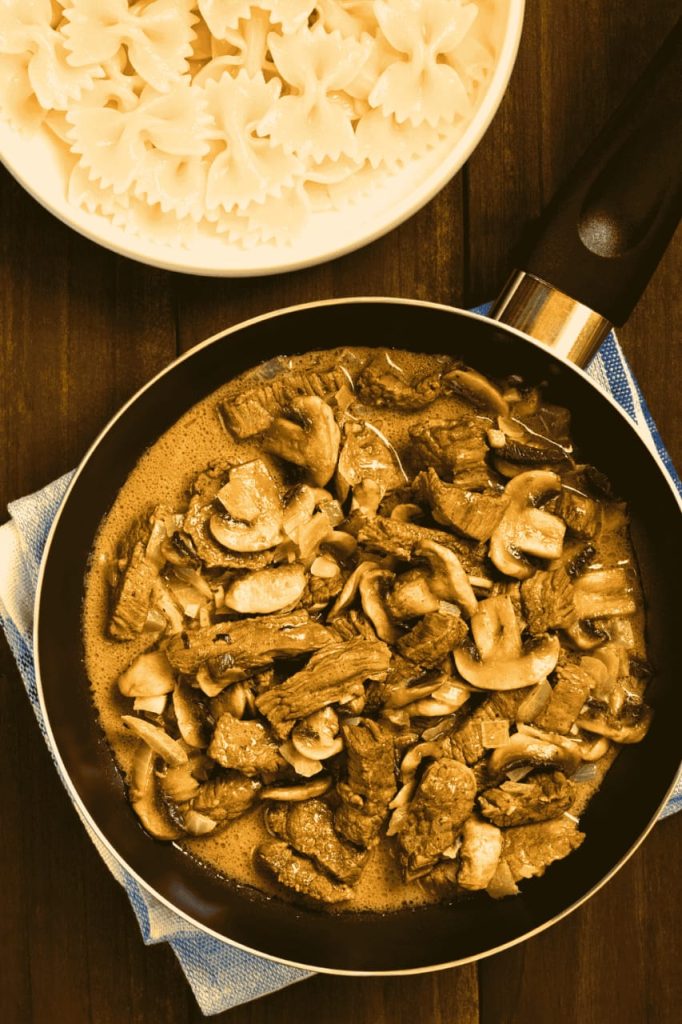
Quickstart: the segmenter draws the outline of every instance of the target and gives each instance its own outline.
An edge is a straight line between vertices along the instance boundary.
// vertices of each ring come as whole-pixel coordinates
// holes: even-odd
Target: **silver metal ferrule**
[[[588,363],[610,330],[611,324],[599,314],[578,302],[541,279],[525,272],[516,271],[511,276],[489,315],[500,322],[516,328],[548,346],[557,354],[582,367]]]

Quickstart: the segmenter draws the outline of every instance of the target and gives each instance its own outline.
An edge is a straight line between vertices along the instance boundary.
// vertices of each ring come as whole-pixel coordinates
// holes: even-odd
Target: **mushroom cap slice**
[[[132,732],[144,741],[154,752],[158,754],[171,766],[177,766],[187,762],[188,756],[181,744],[168,735],[165,730],[149,722],[145,719],[130,715],[124,715],[121,719],[124,725]]]
[[[233,467],[229,473],[229,480],[216,495],[216,499],[222,504],[231,519],[250,523],[267,513],[280,509],[280,493],[276,482],[266,464],[260,458]]]
[[[561,556],[566,525],[563,520],[535,506],[544,493],[561,491],[561,481],[558,475],[550,471],[536,470],[520,473],[508,482],[504,492],[508,504],[501,521],[491,534],[489,548],[489,557],[499,571],[516,579],[528,579],[533,573],[533,567],[524,559],[524,555],[553,559]]]
[[[570,775],[577,768],[581,760],[579,752],[573,747],[568,745],[561,745],[526,734],[518,732],[512,736],[508,743],[493,750],[488,761],[488,770],[491,776],[501,776],[516,768],[524,766],[539,767],[554,767]]]
[[[310,483],[323,488],[334,474],[339,453],[340,431],[330,406],[317,395],[304,395],[291,400],[290,409],[299,422],[279,416],[271,425],[263,436],[263,446],[265,450],[306,469]]]
[[[509,404],[496,387],[484,376],[476,371],[468,369],[456,369],[443,376],[443,383],[464,397],[478,407],[484,408],[504,416],[509,415]]]
[[[365,614],[372,624],[379,639],[389,643],[394,643],[398,640],[400,633],[387,610],[381,590],[381,582],[391,581],[395,575],[391,572],[373,565],[360,579],[359,588],[362,607]]]
[[[560,652],[560,642],[557,636],[546,636],[517,658],[478,660],[466,648],[457,648],[454,653],[456,667],[462,678],[477,688],[488,690],[511,690],[535,686],[549,675],[556,666]]]
[[[237,580],[229,587],[224,596],[224,603],[227,608],[243,614],[267,614],[283,610],[296,604],[301,597],[306,587],[306,575],[303,566],[297,563],[258,570]]]
[[[415,555],[426,558],[431,570],[429,585],[434,594],[441,599],[457,603],[469,617],[477,611],[478,602],[463,566],[455,553],[443,545],[431,540],[423,540],[414,549]]]
[[[263,516],[250,523],[245,523],[229,520],[219,514],[213,514],[209,521],[210,533],[219,544],[230,550],[244,553],[249,552],[258,552],[268,550],[284,539],[281,516],[273,514]]]

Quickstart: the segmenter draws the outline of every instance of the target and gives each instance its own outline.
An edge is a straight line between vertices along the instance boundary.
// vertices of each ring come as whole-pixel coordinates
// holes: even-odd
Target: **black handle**
[[[550,204],[528,249],[520,258],[520,268],[541,279],[618,326],[627,319],[653,273],[682,216],[682,19],[658,52],[642,78],[583,157]]]

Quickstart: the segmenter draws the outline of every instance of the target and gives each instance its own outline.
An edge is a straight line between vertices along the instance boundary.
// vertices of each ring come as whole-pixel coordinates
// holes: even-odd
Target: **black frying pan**
[[[36,661],[42,707],[70,789],[83,814],[112,852],[154,895],[204,929],[267,957],[330,972],[387,973],[435,969],[489,954],[541,930],[579,904],[612,875],[646,835],[674,781],[680,759],[679,724],[682,719],[682,688],[679,684],[678,619],[682,545],[679,501],[658,463],[625,414],[565,357],[586,359],[612,322],[619,323],[628,315],[672,233],[680,214],[679,80],[681,32],[677,30],[634,99],[627,103],[558,197],[538,241],[522,263],[529,273],[517,275],[496,308],[500,322],[446,307],[391,299],[362,299],[309,305],[264,316],[210,339],[167,368],[128,403],[97,439],[73,481],[49,538],[36,605]],[[528,382],[547,382],[547,399],[573,409],[574,437],[585,458],[602,468],[631,507],[633,540],[640,561],[648,611],[649,653],[657,671],[647,695],[656,711],[650,733],[641,744],[624,749],[580,822],[587,837],[580,849],[522,887],[522,895],[496,903],[482,893],[454,907],[438,906],[389,914],[332,914],[300,908],[223,882],[197,866],[177,848],[151,839],[139,826],[92,709],[82,657],[80,612],[86,563],[99,524],[142,452],[188,409],[229,378],[273,356],[353,343],[453,354],[489,375],[521,374]],[[559,356],[521,333],[519,326],[557,347]],[[662,115],[665,133],[655,126]]]

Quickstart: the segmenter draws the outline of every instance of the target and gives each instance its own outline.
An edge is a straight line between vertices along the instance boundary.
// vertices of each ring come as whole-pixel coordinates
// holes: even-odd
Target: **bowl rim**
[[[91,444],[74,472],[50,527],[40,564],[33,612],[33,653],[36,689],[44,724],[46,738],[62,781],[84,825],[107,863],[113,858],[117,868],[128,874],[139,887],[182,920],[212,938],[256,957],[303,971],[342,976],[369,977],[426,974],[479,961],[520,944],[542,933],[578,909],[612,879],[639,848],[653,828],[682,774],[681,762],[658,806],[644,828],[616,862],[591,887],[549,919],[518,936],[500,943],[484,951],[449,961],[423,966],[390,970],[368,970],[330,967],[293,960],[260,950],[224,935],[180,908],[133,869],[100,828],[71,778],[54,735],[43,688],[40,659],[40,628],[43,587],[48,558],[64,507],[82,472],[100,443],[132,405],[161,378],[204,348],[249,326],[316,307],[332,308],[350,303],[407,306],[441,311],[454,316],[496,326],[505,332],[546,353],[547,346],[509,324],[502,324],[479,312],[429,301],[388,296],[354,296],[307,302],[262,313],[215,333],[189,349],[163,368],[134,393],[109,420]],[[661,474],[681,513],[682,499],[673,484],[657,451],[650,445],[640,427],[628,415],[611,394],[602,390],[581,367],[555,352],[548,353],[594,388],[636,435]]]
[[[313,242],[282,247],[267,243],[250,249],[237,249],[239,258],[236,264],[224,266],[220,258],[222,249],[228,258],[235,248],[228,243],[208,256],[198,248],[165,245],[128,232],[99,214],[89,212],[71,204],[65,193],[51,194],[42,188],[35,161],[16,159],[15,151],[25,139],[19,131],[6,123],[0,123],[0,161],[28,194],[58,219],[87,239],[122,256],[160,269],[202,276],[227,277],[263,276],[297,270],[327,262],[363,247],[396,228],[428,203],[462,168],[478,145],[498,110],[508,85],[518,52],[525,13],[525,0],[506,0],[506,22],[497,61],[481,102],[463,133],[455,142],[446,159],[438,162],[416,188],[405,188],[397,201],[389,204],[389,216],[382,210],[378,218],[355,217],[358,227],[340,243],[333,244],[333,231],[321,233]],[[344,206],[330,215],[330,221],[342,223],[348,211]],[[368,208],[374,192],[365,198]]]

